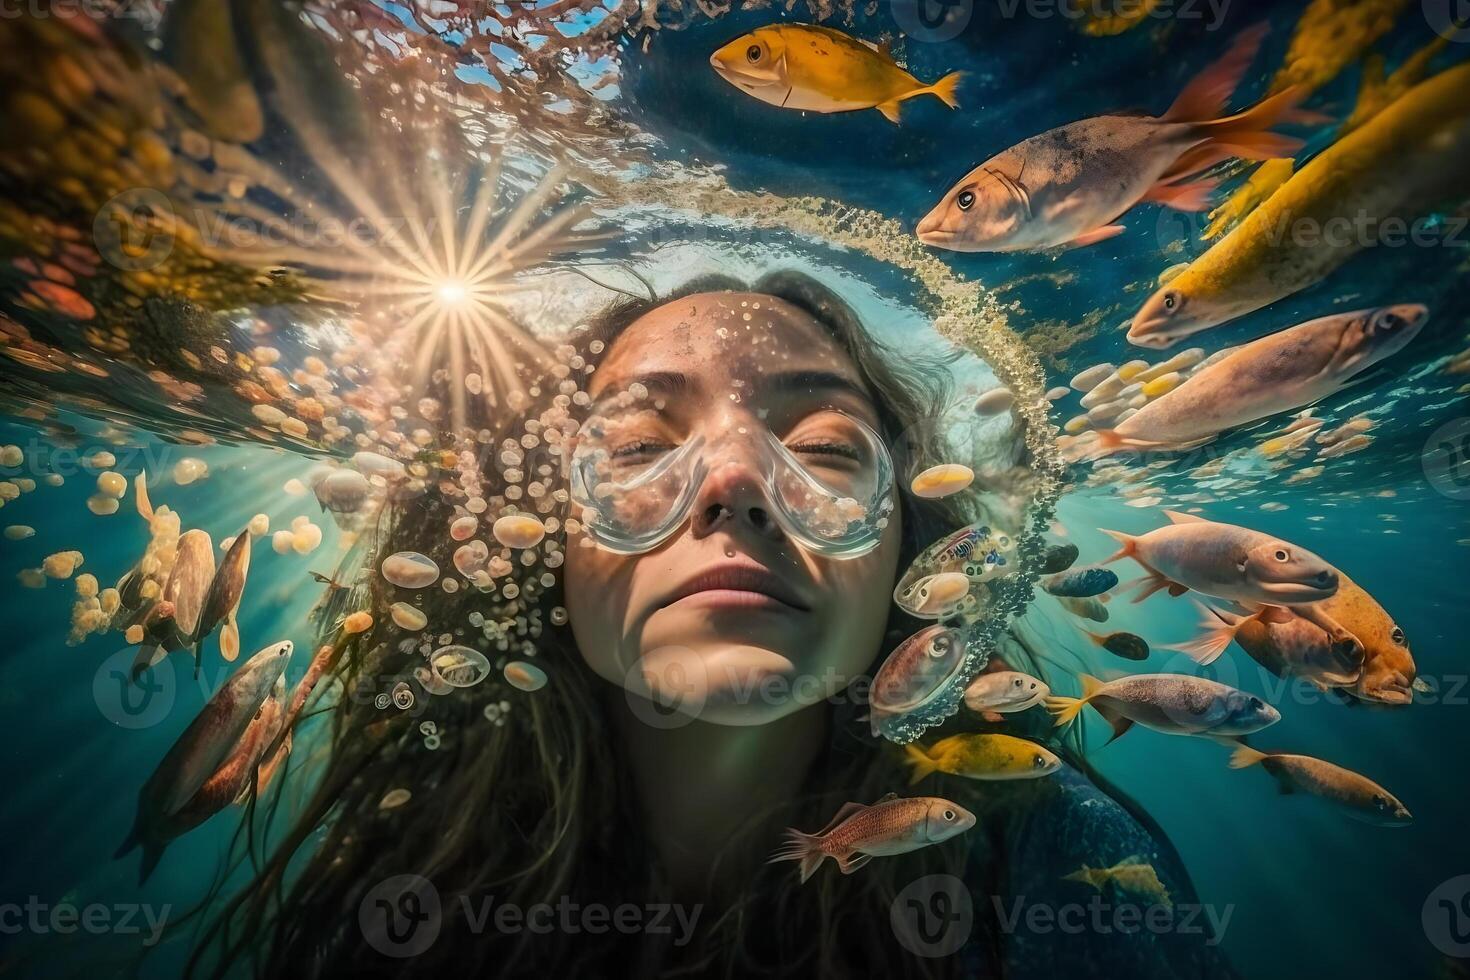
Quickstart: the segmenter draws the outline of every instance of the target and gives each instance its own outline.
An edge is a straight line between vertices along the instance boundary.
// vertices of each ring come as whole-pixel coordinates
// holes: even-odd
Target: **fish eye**
[[[1376,807],[1381,810],[1387,809],[1388,803],[1385,797],[1376,793],[1373,797],[1373,802]]]
[[[1394,332],[1406,326],[1408,322],[1397,314],[1390,311],[1383,311],[1376,317],[1373,325],[1375,329],[1387,332]]]
[[[1406,645],[1406,635],[1402,629],[1396,625],[1391,629],[1391,639],[1395,644],[1402,645]]]
[[[1037,754],[1034,758],[1033,763],[1033,767],[1037,769],[1046,769],[1047,761],[1044,756]]]
[[[1274,555],[1275,559],[1279,562],[1286,562],[1290,560],[1290,552],[1285,549],[1278,549]]]
[[[1163,308],[1168,312],[1172,313],[1177,311],[1182,305],[1183,299],[1180,293],[1174,290],[1169,290],[1164,293],[1162,299]]]
[[[1015,678],[1012,683],[1014,687],[1021,688],[1024,682],[1019,678]]]
[[[954,810],[946,809],[943,814],[943,819],[946,821],[952,821],[956,819],[956,814]]]
[[[956,199],[956,202],[962,211],[967,211],[975,204],[976,196],[973,191],[967,189],[959,193]]]
[[[748,61],[753,64],[758,63],[762,56],[763,52],[759,45],[752,45],[747,48],[746,55]]]
[[[1249,699],[1248,704],[1249,709],[1253,711],[1258,711],[1263,710],[1265,706],[1261,699],[1253,696]]]

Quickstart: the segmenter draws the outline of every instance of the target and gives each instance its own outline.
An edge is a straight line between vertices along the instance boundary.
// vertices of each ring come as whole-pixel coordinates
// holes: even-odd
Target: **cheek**
[[[564,569],[565,602],[573,635],[582,658],[594,672],[610,679],[620,679],[619,648],[624,625],[623,618],[628,607],[632,568],[637,559],[615,555],[598,548],[583,548],[575,541],[569,541]]]
[[[824,577],[826,586],[825,617],[827,621],[821,648],[824,666],[830,666],[844,676],[853,677],[864,672],[880,652],[884,629],[891,611],[893,590],[897,580],[899,549],[899,535],[897,527],[873,553],[851,561],[831,562]]]

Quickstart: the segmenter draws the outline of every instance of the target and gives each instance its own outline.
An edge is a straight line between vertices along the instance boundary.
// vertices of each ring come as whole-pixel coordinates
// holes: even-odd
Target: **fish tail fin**
[[[1304,90],[1294,87],[1271,96],[1239,114],[1200,124],[1200,132],[1207,142],[1199,152],[1212,152],[1221,159],[1232,157],[1249,160],[1264,160],[1291,157],[1305,144],[1303,140],[1269,131],[1271,127],[1295,116],[1297,103],[1306,95]]]
[[[951,109],[958,109],[957,92],[958,87],[964,76],[964,72],[956,71],[946,75],[933,84],[916,92],[915,94],[930,94],[940,99]]]
[[[1078,676],[1082,686],[1082,696],[1077,698],[1062,696],[1052,696],[1044,699],[1045,708],[1055,717],[1055,727],[1062,727],[1073,721],[1083,708],[1102,688],[1102,682],[1090,675],[1083,673]]]
[[[1209,666],[1219,659],[1221,654],[1235,641],[1235,632],[1242,627],[1243,619],[1237,623],[1229,623],[1206,627],[1203,633],[1185,644],[1172,644],[1164,646],[1164,649],[1173,649],[1203,667]]]
[[[1127,557],[1135,557],[1137,549],[1136,537],[1127,533],[1104,529],[1099,529],[1120,543],[1120,550],[1099,564],[1105,565]]]
[[[1252,63],[1269,29],[1269,24],[1261,23],[1243,32],[1225,54],[1195,77],[1180,93],[1162,118],[1168,122],[1202,122],[1217,118],[1224,110],[1227,103]]]
[[[909,743],[904,746],[906,757],[905,761],[913,768],[910,780],[910,785],[917,783],[925,777],[939,768],[932,758],[916,745]]]
[[[1261,763],[1264,759],[1268,758],[1268,754],[1252,748],[1241,743],[1235,748],[1230,757],[1228,765],[1232,769],[1240,769]]]
[[[825,856],[821,849],[822,837],[815,835],[810,835],[790,828],[786,831],[787,843],[772,855],[767,863],[773,863],[789,860],[799,861],[800,882],[805,883],[816,870]]]

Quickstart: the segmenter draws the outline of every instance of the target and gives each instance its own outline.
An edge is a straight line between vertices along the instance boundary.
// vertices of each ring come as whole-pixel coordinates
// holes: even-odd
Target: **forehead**
[[[724,292],[696,294],[672,301],[641,316],[613,341],[588,390],[595,399],[602,391],[623,385],[644,375],[680,373],[707,391],[730,386],[733,382],[750,385],[767,374],[817,372],[838,375],[860,391],[867,390],[854,363],[825,326],[803,310],[779,298],[758,293]]]

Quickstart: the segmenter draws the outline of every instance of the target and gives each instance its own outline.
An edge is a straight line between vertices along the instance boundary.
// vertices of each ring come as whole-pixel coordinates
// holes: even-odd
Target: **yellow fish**
[[[1307,163],[1228,234],[1146,301],[1133,320],[1126,339],[1137,346],[1167,348],[1185,337],[1241,317],[1317,283],[1383,235],[1406,236],[1411,225],[1437,205],[1462,196],[1465,162],[1470,153],[1470,63],[1449,69],[1419,85]]]
[[[759,100],[784,108],[829,113],[876,108],[893,123],[899,123],[900,102],[921,95],[933,95],[952,108],[958,107],[955,95],[962,73],[953,72],[928,86],[898,66],[885,51],[831,28],[802,24],[782,24],[763,27],[727,43],[711,55],[711,65],[722,78]]]
[[[1089,884],[1101,891],[1110,880],[1121,890],[1152,899],[1154,903],[1172,909],[1172,903],[1168,892],[1152,866],[1137,857],[1129,857],[1109,868],[1092,868],[1085,865],[1076,872],[1063,876],[1063,880]]]
[[[1055,772],[1061,765],[1060,759],[1047,748],[1021,738],[1002,734],[981,733],[951,736],[934,743],[926,750],[914,744],[905,745],[907,761],[913,768],[911,783],[916,783],[930,773],[936,771],[972,779],[1007,780],[1036,778]]]

